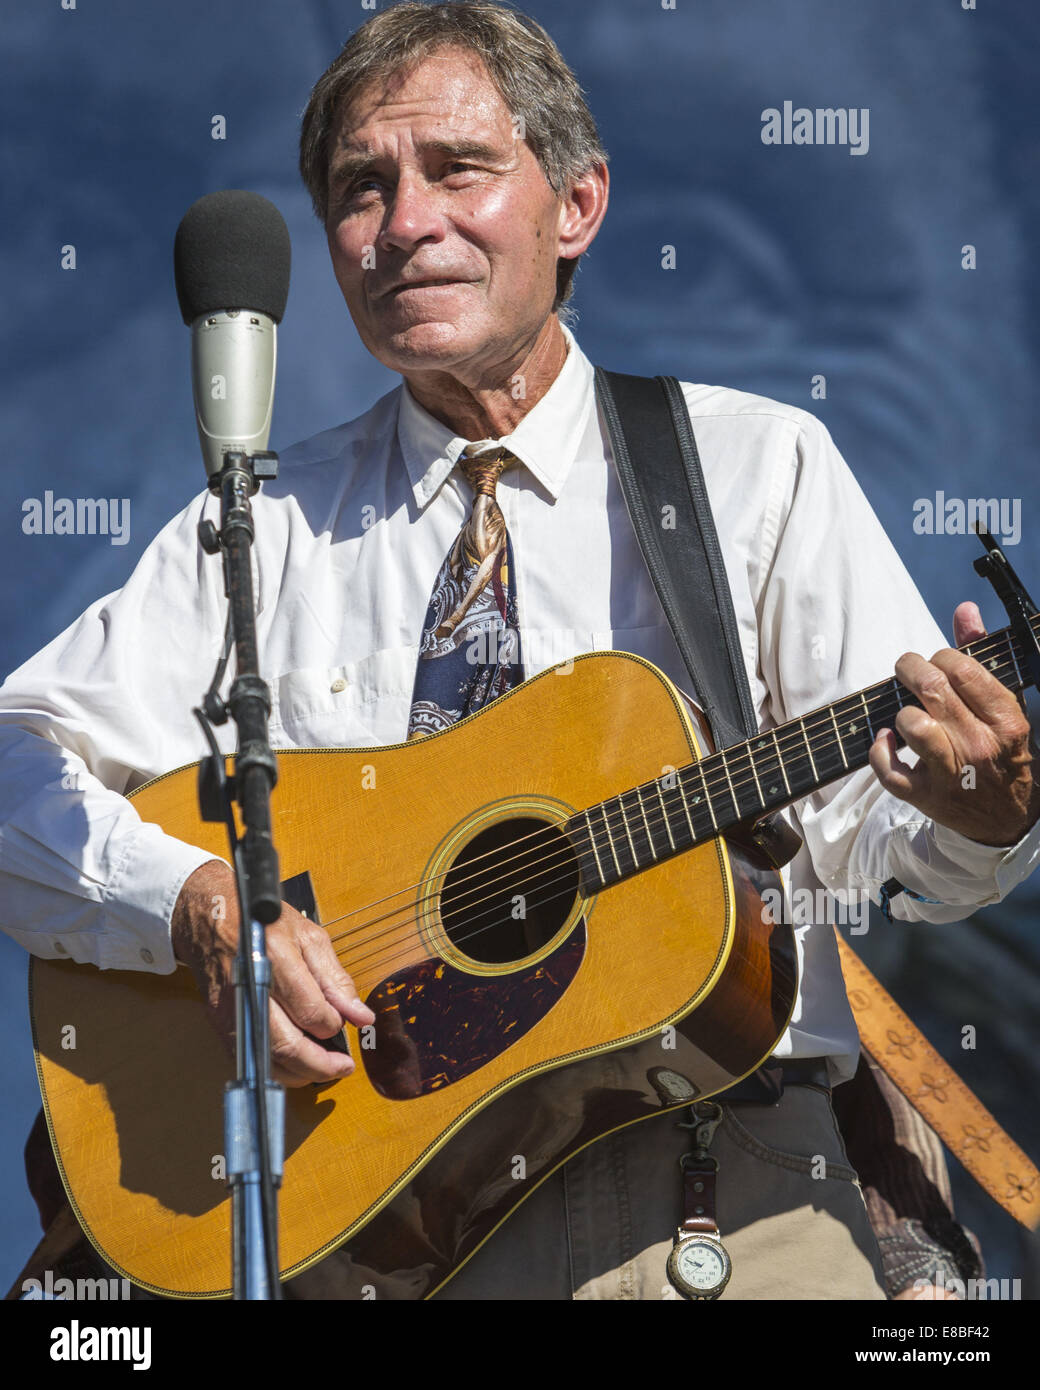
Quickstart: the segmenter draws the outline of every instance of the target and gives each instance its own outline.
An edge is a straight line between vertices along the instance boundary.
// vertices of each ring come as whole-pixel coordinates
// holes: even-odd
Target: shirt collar
[[[517,456],[555,501],[562,491],[582,440],[594,401],[594,370],[567,325],[561,325],[569,350],[561,370],[545,395],[523,418],[512,433],[502,437],[501,443]],[[456,435],[427,411],[414,399],[405,382],[399,390],[397,437],[418,508],[423,508],[436,493],[453,469],[462,450],[472,442]]]

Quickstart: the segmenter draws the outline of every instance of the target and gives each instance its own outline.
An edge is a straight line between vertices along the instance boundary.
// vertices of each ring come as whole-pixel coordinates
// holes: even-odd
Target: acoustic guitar
[[[272,808],[287,900],[322,923],[377,1022],[343,1031],[357,1070],[338,1083],[289,1090],[279,1221],[279,1269],[287,1280],[346,1244],[359,1297],[422,1298],[442,1286],[539,1183],[579,1150],[607,1133],[719,1092],[758,1068],[785,1032],[797,993],[793,933],[770,913],[779,875],[746,830],[768,814],[866,765],[874,734],[915,698],[893,678],[725,750],[705,754],[683,698],[659,670],[634,655],[603,653],[578,658],[523,683],[479,713],[427,739],[380,748],[281,751]],[[224,1183],[222,1097],[231,1068],[186,968],[164,976],[34,959],[30,971],[30,1004],[39,1078],[51,1139],[73,1210],[97,1250],[122,1275],[154,1293],[191,1299],[230,1296],[230,1199]],[[199,819],[194,765],[152,780],[131,796],[142,818],[223,858],[222,828]],[[1024,689],[1016,641],[1007,628],[967,646],[1009,689]]]

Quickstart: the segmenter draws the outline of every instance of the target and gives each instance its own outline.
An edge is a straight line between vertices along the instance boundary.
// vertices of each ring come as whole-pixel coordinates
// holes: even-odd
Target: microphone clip
[[[227,472],[232,469],[241,469],[248,473],[252,481],[251,493],[255,493],[261,482],[276,478],[278,474],[278,454],[272,451],[258,451],[252,454],[247,454],[240,450],[229,450],[224,456],[224,465],[221,470],[210,475],[208,481],[209,490],[214,493],[220,493],[222,489],[222,480]]]
[[[223,503],[222,513],[223,530],[219,530],[210,519],[204,519],[198,523],[197,532],[200,544],[207,554],[215,555],[227,545],[228,531],[239,528],[245,531],[251,542],[253,533],[248,499],[258,491],[262,482],[277,478],[279,461],[277,453],[270,451],[258,451],[250,455],[240,450],[230,450],[224,456],[223,468],[209,476],[208,485],[210,492],[221,496]]]

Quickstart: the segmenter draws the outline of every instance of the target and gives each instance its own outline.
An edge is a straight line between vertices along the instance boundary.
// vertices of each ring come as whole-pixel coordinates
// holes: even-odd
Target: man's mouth
[[[404,291],[452,286],[463,282],[453,278],[439,277],[399,283],[385,292],[385,297],[393,297]]]

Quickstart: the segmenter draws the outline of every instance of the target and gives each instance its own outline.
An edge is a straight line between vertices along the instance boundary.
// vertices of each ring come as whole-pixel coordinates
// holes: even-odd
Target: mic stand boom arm
[[[225,1090],[225,1145],[228,1182],[232,1195],[232,1283],[234,1299],[273,1300],[281,1297],[277,1253],[277,1212],[275,1190],[282,1173],[284,1138],[284,1089],[270,1079],[269,1014],[270,965],[265,950],[264,927],[278,919],[282,909],[278,860],[271,836],[270,794],[277,780],[277,765],[268,741],[269,691],[259,675],[251,558],[254,535],[250,499],[264,479],[277,477],[277,454],[227,452],[222,470],[210,477],[210,489],[221,497],[220,531],[208,520],[199,523],[199,539],[208,554],[223,553],[225,591],[229,600],[228,640],[235,642],[236,676],[225,705],[215,690],[223,673],[226,651],[202,710],[195,710],[212,750],[199,769],[199,797],[202,819],[226,823],[239,900],[240,928],[235,973],[237,1078]],[[210,725],[227,722],[229,711],[239,730],[234,776],[229,778]],[[244,835],[237,835],[232,801],[238,802]]]

